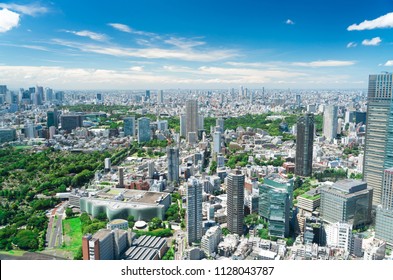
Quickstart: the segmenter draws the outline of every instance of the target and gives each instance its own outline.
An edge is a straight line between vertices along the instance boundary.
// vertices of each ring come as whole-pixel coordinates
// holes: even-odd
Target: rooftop
[[[332,188],[341,192],[348,194],[356,192],[367,189],[367,183],[359,180],[350,179],[347,179],[338,181],[334,184],[333,184]]]

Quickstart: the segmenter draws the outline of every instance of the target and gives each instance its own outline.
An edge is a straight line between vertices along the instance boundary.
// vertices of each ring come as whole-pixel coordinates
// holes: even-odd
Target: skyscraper
[[[300,117],[297,122],[297,136],[296,143],[295,174],[301,176],[311,176],[312,170],[313,149],[314,131],[314,114],[306,114]]]
[[[56,108],[55,109],[47,111],[47,126],[48,128],[52,126],[58,128],[58,112]]]
[[[124,118],[124,135],[127,136],[135,136],[135,116],[130,116],[132,117],[128,117]]]
[[[381,205],[378,206],[376,212],[375,235],[376,238],[386,241],[390,246],[393,246],[393,167],[388,169],[384,170],[382,188]]]
[[[187,127],[186,129],[187,123],[187,119],[186,115],[182,114],[181,116],[180,114],[180,136],[185,137],[186,137],[187,133]]]
[[[213,138],[213,153],[217,154],[221,152],[221,133],[220,131],[216,131],[215,133],[214,131]]]
[[[245,178],[244,174],[242,174],[241,170],[235,170],[234,173],[230,173],[227,178],[227,222],[228,228],[231,233],[235,233],[241,236],[243,233],[244,208],[244,192]]]
[[[151,140],[150,119],[145,117],[144,117],[138,119],[138,143],[140,143],[147,142]]]
[[[179,149],[174,147],[167,147],[167,151],[168,171],[168,181],[173,182],[178,182],[179,180]]]
[[[157,96],[157,103],[159,104],[163,104],[164,102],[164,94],[163,90],[159,90]]]
[[[187,233],[188,243],[190,244],[194,242],[199,242],[202,237],[202,184],[194,177],[190,177],[187,183]]]
[[[186,134],[187,136],[189,132],[193,132],[197,133],[198,129],[198,105],[197,100],[187,100],[186,103]]]
[[[216,119],[216,127],[219,126],[220,128],[220,132],[223,133],[224,133],[224,119],[221,117],[220,117]]]
[[[384,74],[373,75],[369,75],[368,95],[367,118],[365,152],[364,158],[363,177],[367,182],[369,187],[373,188],[373,205],[381,204],[383,170],[393,167],[393,104],[392,100],[393,94],[393,73],[382,73]]]
[[[326,140],[330,141],[336,138],[337,138],[337,129],[338,121],[337,116],[338,110],[337,106],[332,105],[328,105],[330,106],[327,106],[324,112],[323,127],[323,135],[326,139]]]

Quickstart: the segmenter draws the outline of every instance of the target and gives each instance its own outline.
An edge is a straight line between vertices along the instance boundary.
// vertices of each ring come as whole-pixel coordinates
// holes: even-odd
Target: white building
[[[217,252],[217,247],[221,239],[221,230],[220,226],[216,226],[209,228],[205,235],[202,238],[201,243],[201,247],[207,256],[211,256],[213,253]]]
[[[347,223],[337,222],[338,223],[330,224],[326,225],[325,230],[326,228],[326,236],[327,246],[332,247],[340,248],[345,250],[349,252],[351,244],[352,232],[352,225]]]

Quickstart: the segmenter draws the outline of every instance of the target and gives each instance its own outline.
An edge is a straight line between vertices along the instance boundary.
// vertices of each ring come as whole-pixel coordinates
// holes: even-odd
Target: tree
[[[67,218],[70,218],[74,216],[74,214],[71,208],[68,207],[65,212]]]
[[[134,216],[130,215],[129,215],[127,219],[128,221],[129,228],[133,229],[131,228],[133,228],[135,224],[135,220]]]

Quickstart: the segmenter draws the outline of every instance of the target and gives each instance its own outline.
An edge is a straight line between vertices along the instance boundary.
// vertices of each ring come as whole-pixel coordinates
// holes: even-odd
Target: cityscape
[[[166,4],[154,0],[155,8],[148,10],[148,3],[119,3],[107,9],[99,3],[87,1],[78,7],[70,3],[35,2],[25,3],[0,3],[0,260],[376,260],[393,260],[393,83],[391,45],[393,22],[392,1],[384,1],[371,9],[373,2],[364,0],[364,6],[346,17],[355,2],[341,3],[333,0],[322,13],[320,6],[311,4],[303,11],[293,10],[293,3],[254,3],[248,0],[244,7],[235,1],[211,3],[191,1],[188,7],[176,0]],[[339,5],[343,5],[335,23],[312,23],[329,16]],[[184,13],[194,8],[196,13],[207,10],[204,18],[186,20]],[[230,15],[247,11],[247,16],[240,15],[237,23],[225,21],[226,13]],[[87,22],[79,20],[87,11],[92,11]],[[179,13],[179,19],[159,18],[164,15],[175,17]],[[132,19],[123,11],[125,7],[131,11]],[[311,1],[301,0],[304,7]]]

